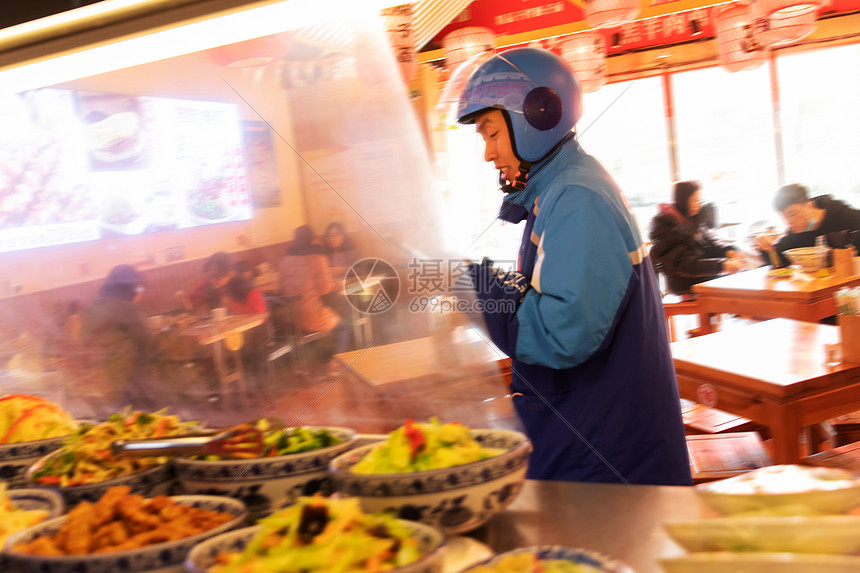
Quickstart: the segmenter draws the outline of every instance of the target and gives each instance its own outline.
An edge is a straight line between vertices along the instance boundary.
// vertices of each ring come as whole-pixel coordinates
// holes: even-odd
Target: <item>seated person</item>
[[[326,257],[333,276],[342,278],[350,267],[359,260],[359,255],[358,250],[352,242],[346,235],[343,225],[338,222],[331,222],[322,237],[322,249]]]
[[[321,248],[315,243],[315,237],[311,227],[304,225],[295,230],[294,239],[286,251],[286,256],[280,261],[279,270],[281,293],[288,300],[299,300],[299,314],[298,321],[302,332],[313,333],[333,330],[340,322],[339,315],[323,303],[323,296],[333,291],[335,287],[330,278],[330,274],[326,260]]]
[[[694,181],[682,181],[674,185],[674,204],[660,204],[658,215],[652,219],[649,235],[652,242],[650,254],[655,264],[664,275],[670,292],[690,298],[692,286],[726,273],[735,273],[743,268],[743,261],[738,257],[735,248],[718,240],[704,226],[697,224],[695,219],[701,208],[701,192],[699,183]]]
[[[151,365],[154,359],[155,346],[152,335],[136,303],[143,291],[143,276],[131,265],[118,265],[111,270],[98,294],[98,298],[86,307],[81,314],[81,343],[89,358],[90,365],[104,385],[103,389],[106,411],[118,411],[127,406],[149,409],[166,405],[152,403],[146,388],[152,381]]]
[[[774,251],[779,257],[781,266],[787,266],[791,263],[784,254],[786,250],[803,247],[813,247],[818,236],[834,232],[860,230],[860,211],[829,195],[824,195],[809,199],[808,188],[799,184],[789,184],[779,189],[774,202],[775,209],[780,212],[788,227],[787,233],[775,243],[772,235],[762,235],[756,239],[757,246],[767,255]],[[854,246],[860,251],[860,233],[856,233],[853,239]],[[771,261],[765,256],[766,262]]]
[[[253,282],[242,273],[242,265],[237,264],[237,274],[229,279],[224,289],[225,293],[224,302],[230,315],[251,314],[259,314],[267,312],[267,307],[265,299],[261,291],[253,286]],[[260,325],[243,332],[244,340],[241,350],[241,357],[245,369],[255,376],[259,376],[264,368],[267,337],[266,325]]]
[[[205,314],[212,309],[224,306],[222,290],[233,275],[234,271],[229,254],[225,252],[215,252],[205,263],[203,269],[206,278],[192,290],[188,296],[191,311]]]
[[[241,274],[237,274],[229,279],[224,288],[225,295],[224,302],[229,314],[261,314],[267,311],[264,297],[261,291],[257,288],[253,286],[253,282]]]

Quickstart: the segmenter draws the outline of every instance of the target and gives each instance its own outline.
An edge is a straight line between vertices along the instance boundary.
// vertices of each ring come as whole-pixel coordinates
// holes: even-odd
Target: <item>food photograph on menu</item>
[[[241,122],[235,104],[50,89],[42,89],[0,98],[0,120],[6,128],[0,136],[0,253],[25,249],[250,219],[252,208]]]

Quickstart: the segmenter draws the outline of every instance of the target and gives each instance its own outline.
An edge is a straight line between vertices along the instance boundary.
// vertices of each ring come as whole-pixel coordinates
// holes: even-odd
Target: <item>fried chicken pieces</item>
[[[43,555],[75,555],[130,550],[157,543],[176,540],[209,530],[233,519],[234,515],[177,504],[168,497],[162,496],[146,499],[139,495],[131,495],[129,486],[117,486],[109,489],[96,504],[84,501],[68,512],[68,518],[55,535],[38,537],[29,543],[19,544],[14,547],[15,551]]]

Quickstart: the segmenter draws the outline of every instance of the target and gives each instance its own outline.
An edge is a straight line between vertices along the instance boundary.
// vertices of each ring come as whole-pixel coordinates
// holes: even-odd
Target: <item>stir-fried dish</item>
[[[190,433],[194,426],[194,422],[181,422],[177,416],[165,415],[162,411],[148,413],[138,412],[113,414],[107,421],[96,425],[83,427],[75,434],[66,439],[62,448],[46,460],[46,463],[32,476],[36,483],[46,485],[72,486],[100,482],[124,476],[166,462],[169,458],[163,457],[118,458],[112,455],[110,447],[113,441],[165,437]]]
[[[422,556],[416,539],[411,536],[408,528],[388,514],[369,515],[362,512],[357,498],[329,499],[318,497],[304,497],[296,504],[286,508],[260,521],[261,530],[255,535],[241,553],[223,553],[218,556],[218,564],[208,570],[213,573],[292,573],[373,572],[386,571],[416,561]]]
[[[21,543],[14,546],[14,551],[42,555],[80,555],[92,553],[118,552],[185,538],[207,531],[234,519],[234,515],[176,503],[168,496],[157,496],[147,500],[139,495],[131,495],[129,486],[111,487],[95,504],[83,501],[72,509],[58,532],[51,536],[40,536],[27,543]]]
[[[28,527],[38,524],[48,516],[50,512],[43,510],[27,510],[16,507],[12,500],[6,495],[6,484],[0,481],[0,549],[4,546],[9,536]]]
[[[247,433],[237,432],[237,436],[219,453],[210,453],[198,456],[197,459],[213,461],[226,459],[249,458],[255,458],[261,455],[267,457],[279,456],[310,451],[342,443],[343,439],[325,427],[299,427],[282,429],[272,428],[268,420],[262,419],[253,424],[243,424],[235,427],[236,430],[247,429]],[[258,444],[255,436],[259,432],[262,438]]]
[[[505,449],[484,447],[472,437],[470,429],[464,425],[456,422],[443,424],[436,418],[432,418],[428,423],[416,423],[410,419],[401,427],[390,433],[386,441],[375,447],[360,461],[351,468],[352,473],[402,473],[449,467],[482,460],[503,453]]]

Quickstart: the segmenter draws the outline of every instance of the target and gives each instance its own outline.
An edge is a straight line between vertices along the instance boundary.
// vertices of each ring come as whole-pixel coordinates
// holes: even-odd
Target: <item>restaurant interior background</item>
[[[467,39],[499,51],[527,43],[562,51],[570,39],[596,32],[606,49],[584,99],[585,114],[577,129],[585,148],[607,166],[620,185],[644,230],[677,179],[701,180],[706,201],[715,202],[726,237],[746,248],[749,231],[780,223],[770,205],[777,187],[795,181],[860,206],[860,108],[860,0],[831,0],[818,8],[813,32],[788,46],[750,51],[738,71],[728,71],[718,52],[716,8],[703,1],[650,2],[632,22],[597,30],[584,17],[581,3],[564,0],[420,0],[404,9],[382,2],[196,0],[100,2],[0,31],[0,185],[0,366],[5,389],[49,394],[81,416],[96,415],[100,389],[83,373],[69,368],[65,354],[77,310],[92,301],[111,267],[133,263],[147,279],[140,307],[149,316],[175,316],[182,308],[182,294],[203,279],[203,262],[218,250],[259,267],[264,277],[273,276],[297,227],[308,224],[320,235],[331,222],[341,222],[361,255],[390,262],[399,279],[399,295],[385,312],[348,316],[353,335],[346,356],[292,350],[272,358],[258,387],[249,379],[249,397],[232,410],[212,395],[223,388],[191,375],[201,362],[212,360],[212,342],[170,358],[174,374],[153,382],[151,394],[182,414],[222,422],[270,413],[298,423],[343,422],[364,431],[388,431],[408,416],[440,415],[484,426],[516,426],[505,395],[505,359],[473,325],[480,320],[441,310],[446,288],[459,261],[487,256],[511,267],[521,229],[494,221],[500,199],[496,173],[484,161],[474,129],[453,126],[447,101],[457,76],[447,39],[466,29]],[[387,348],[391,353],[374,357],[368,348]],[[269,335],[267,351],[283,346]]]

